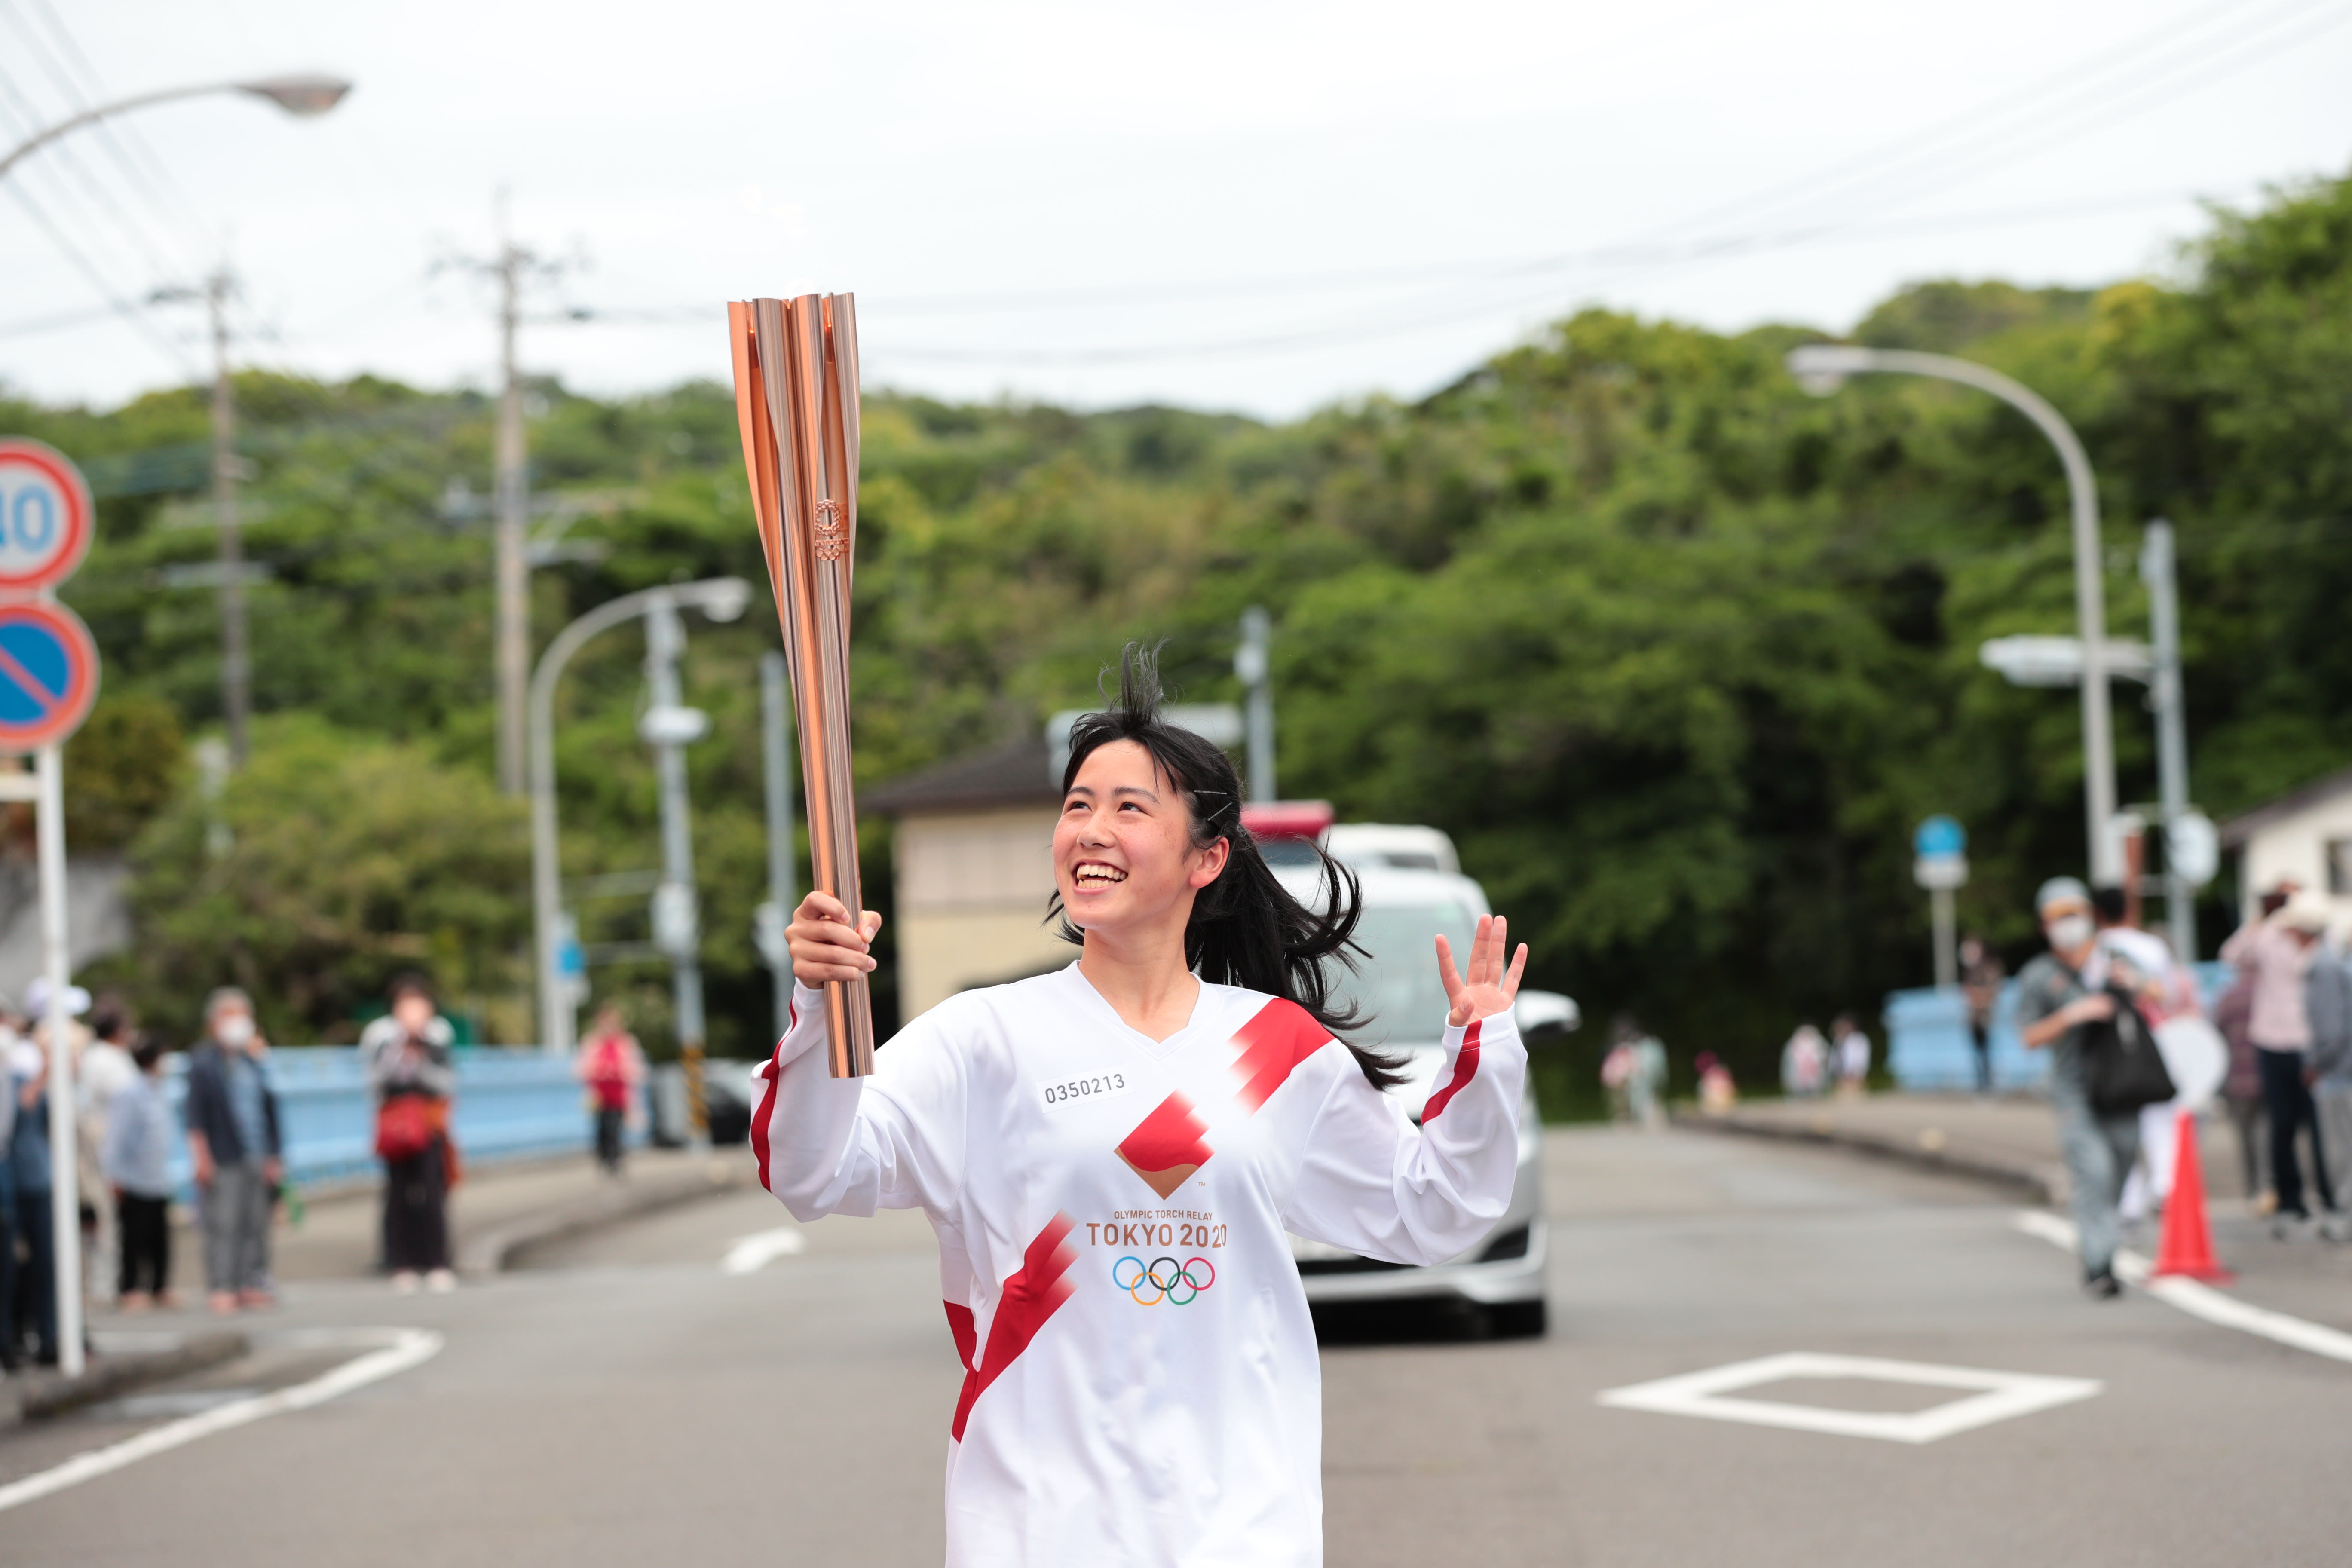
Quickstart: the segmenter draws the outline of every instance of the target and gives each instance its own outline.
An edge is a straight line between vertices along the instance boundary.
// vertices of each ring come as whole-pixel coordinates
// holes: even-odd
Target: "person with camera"
[[[2050,1093],[2058,1121],[2061,1155],[2066,1170],[2085,1290],[2096,1300],[2119,1295],[2113,1258],[2120,1241],[2119,1203],[2125,1183],[2140,1150],[2138,1109],[2097,1104],[2090,1081],[2094,1035],[2117,1021],[2116,995],[2086,981],[2084,973],[2097,950],[2097,931],[2088,888],[2073,877],[2046,880],[2036,893],[2036,910],[2049,951],[2033,958],[2019,973],[2016,1024],[2028,1048],[2051,1051]]]

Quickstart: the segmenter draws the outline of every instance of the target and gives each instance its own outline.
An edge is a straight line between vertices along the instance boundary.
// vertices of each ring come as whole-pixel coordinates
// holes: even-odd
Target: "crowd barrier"
[[[457,1051],[452,1135],[466,1163],[474,1164],[587,1151],[593,1141],[590,1116],[570,1059],[550,1057],[532,1048],[474,1047]],[[267,1058],[267,1076],[278,1097],[289,1178],[299,1186],[335,1183],[374,1174],[380,1164],[373,1152],[374,1105],[356,1048],[322,1047],[274,1048]],[[167,1057],[167,1094],[178,1126],[184,1096],[185,1056]],[[174,1152],[173,1180],[184,1194],[190,1186],[189,1159],[183,1142]]]

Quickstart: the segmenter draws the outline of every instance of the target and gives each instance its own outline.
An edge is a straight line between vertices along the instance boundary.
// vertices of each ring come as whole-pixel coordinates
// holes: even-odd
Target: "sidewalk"
[[[752,1179],[749,1152],[736,1148],[693,1155],[682,1151],[634,1150],[621,1179],[607,1178],[585,1154],[468,1170],[451,1198],[453,1247],[459,1271],[473,1276],[497,1274],[528,1247],[576,1236],[627,1218],[740,1188]],[[181,1308],[131,1315],[94,1307],[89,1319],[95,1352],[82,1376],[68,1379],[55,1372],[30,1372],[0,1380],[0,1429],[238,1358],[250,1349],[246,1333],[213,1319],[205,1312],[201,1242],[184,1212],[174,1215],[173,1275]],[[382,1187],[370,1184],[310,1200],[301,1225],[291,1225],[281,1209],[272,1235],[272,1270],[280,1283],[364,1279],[376,1273]]]
[[[1678,1110],[1677,1127],[1821,1144],[1975,1180],[2023,1199],[2064,1211],[2067,1183],[2058,1154],[2054,1115],[2046,1102],[2035,1098],[1896,1093],[1853,1100],[1757,1100],[1714,1118]],[[2352,1246],[2315,1240],[2278,1241],[2247,1204],[2235,1132],[2218,1112],[2201,1122],[2199,1149],[2215,1246],[2221,1261],[2241,1275],[2234,1293],[2259,1304],[2339,1328],[2352,1329]],[[2154,1221],[2141,1221],[2132,1244],[2150,1251],[2156,1239]]]
[[[468,1169],[450,1198],[453,1248],[462,1273],[496,1273],[511,1254],[527,1246],[750,1182],[752,1165],[746,1150],[717,1150],[698,1158],[682,1151],[645,1149],[631,1152],[623,1178],[605,1178],[585,1153]],[[381,1186],[369,1184],[311,1199],[301,1225],[290,1225],[281,1208],[272,1232],[272,1271],[281,1282],[364,1278],[375,1273],[381,1222]],[[203,1293],[202,1240],[181,1212],[173,1224],[173,1275],[182,1298],[200,1302]]]

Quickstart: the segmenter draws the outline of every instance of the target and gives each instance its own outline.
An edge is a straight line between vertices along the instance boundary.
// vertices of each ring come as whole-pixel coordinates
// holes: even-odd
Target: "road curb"
[[[1672,1115],[1673,1125],[1682,1128],[1836,1148],[1931,1172],[1973,1180],[2063,1209],[2066,1196],[2064,1173],[2058,1164],[2006,1160],[1953,1150],[1940,1142],[1930,1142],[1924,1132],[1909,1140],[1853,1131],[1818,1121],[1803,1124],[1738,1115],[1698,1115],[1678,1112]]]
[[[93,1359],[79,1376],[68,1377],[54,1371],[37,1370],[10,1374],[0,1385],[0,1429],[49,1417],[136,1388],[220,1364],[250,1352],[248,1335],[236,1330],[215,1330],[193,1334],[166,1350],[111,1354]]]
[[[746,1184],[741,1163],[715,1158],[695,1169],[647,1177],[624,1177],[591,1194],[480,1233],[457,1249],[457,1269],[467,1276],[484,1277],[504,1272],[519,1254],[530,1247],[585,1234],[605,1226],[701,1198],[736,1190]]]

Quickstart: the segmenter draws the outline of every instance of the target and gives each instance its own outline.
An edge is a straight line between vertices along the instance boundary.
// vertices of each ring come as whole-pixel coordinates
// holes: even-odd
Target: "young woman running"
[[[1240,780],[1221,750],[1160,720],[1150,657],[1129,650],[1118,706],[1076,725],[1053,849],[1058,910],[1081,937],[1081,956],[1059,973],[958,994],[912,1022],[883,1049],[868,1079],[828,1077],[818,984],[866,973],[880,917],[812,893],[789,929],[797,982],[793,1021],[769,1066],[751,1137],[762,1183],[800,1219],[921,1205],[938,1234],[947,1318],[967,1372],[950,1426],[947,1479],[947,1563],[973,1568],[1321,1563],[1320,1398],[1317,1341],[1286,1231],[1398,1264],[1432,1265],[1462,1254],[1503,1214],[1512,1187],[1526,1057],[1510,1011],[1528,950],[1505,962],[1505,921],[1483,917],[1462,971],[1441,935],[1434,954],[1450,1004],[1439,1083],[1417,1128],[1383,1091],[1389,1065],[1339,1037],[1360,1019],[1331,1011],[1326,962],[1340,960],[1360,906],[1352,877],[1326,862],[1327,913],[1308,911],[1282,889],[1238,819]]]

